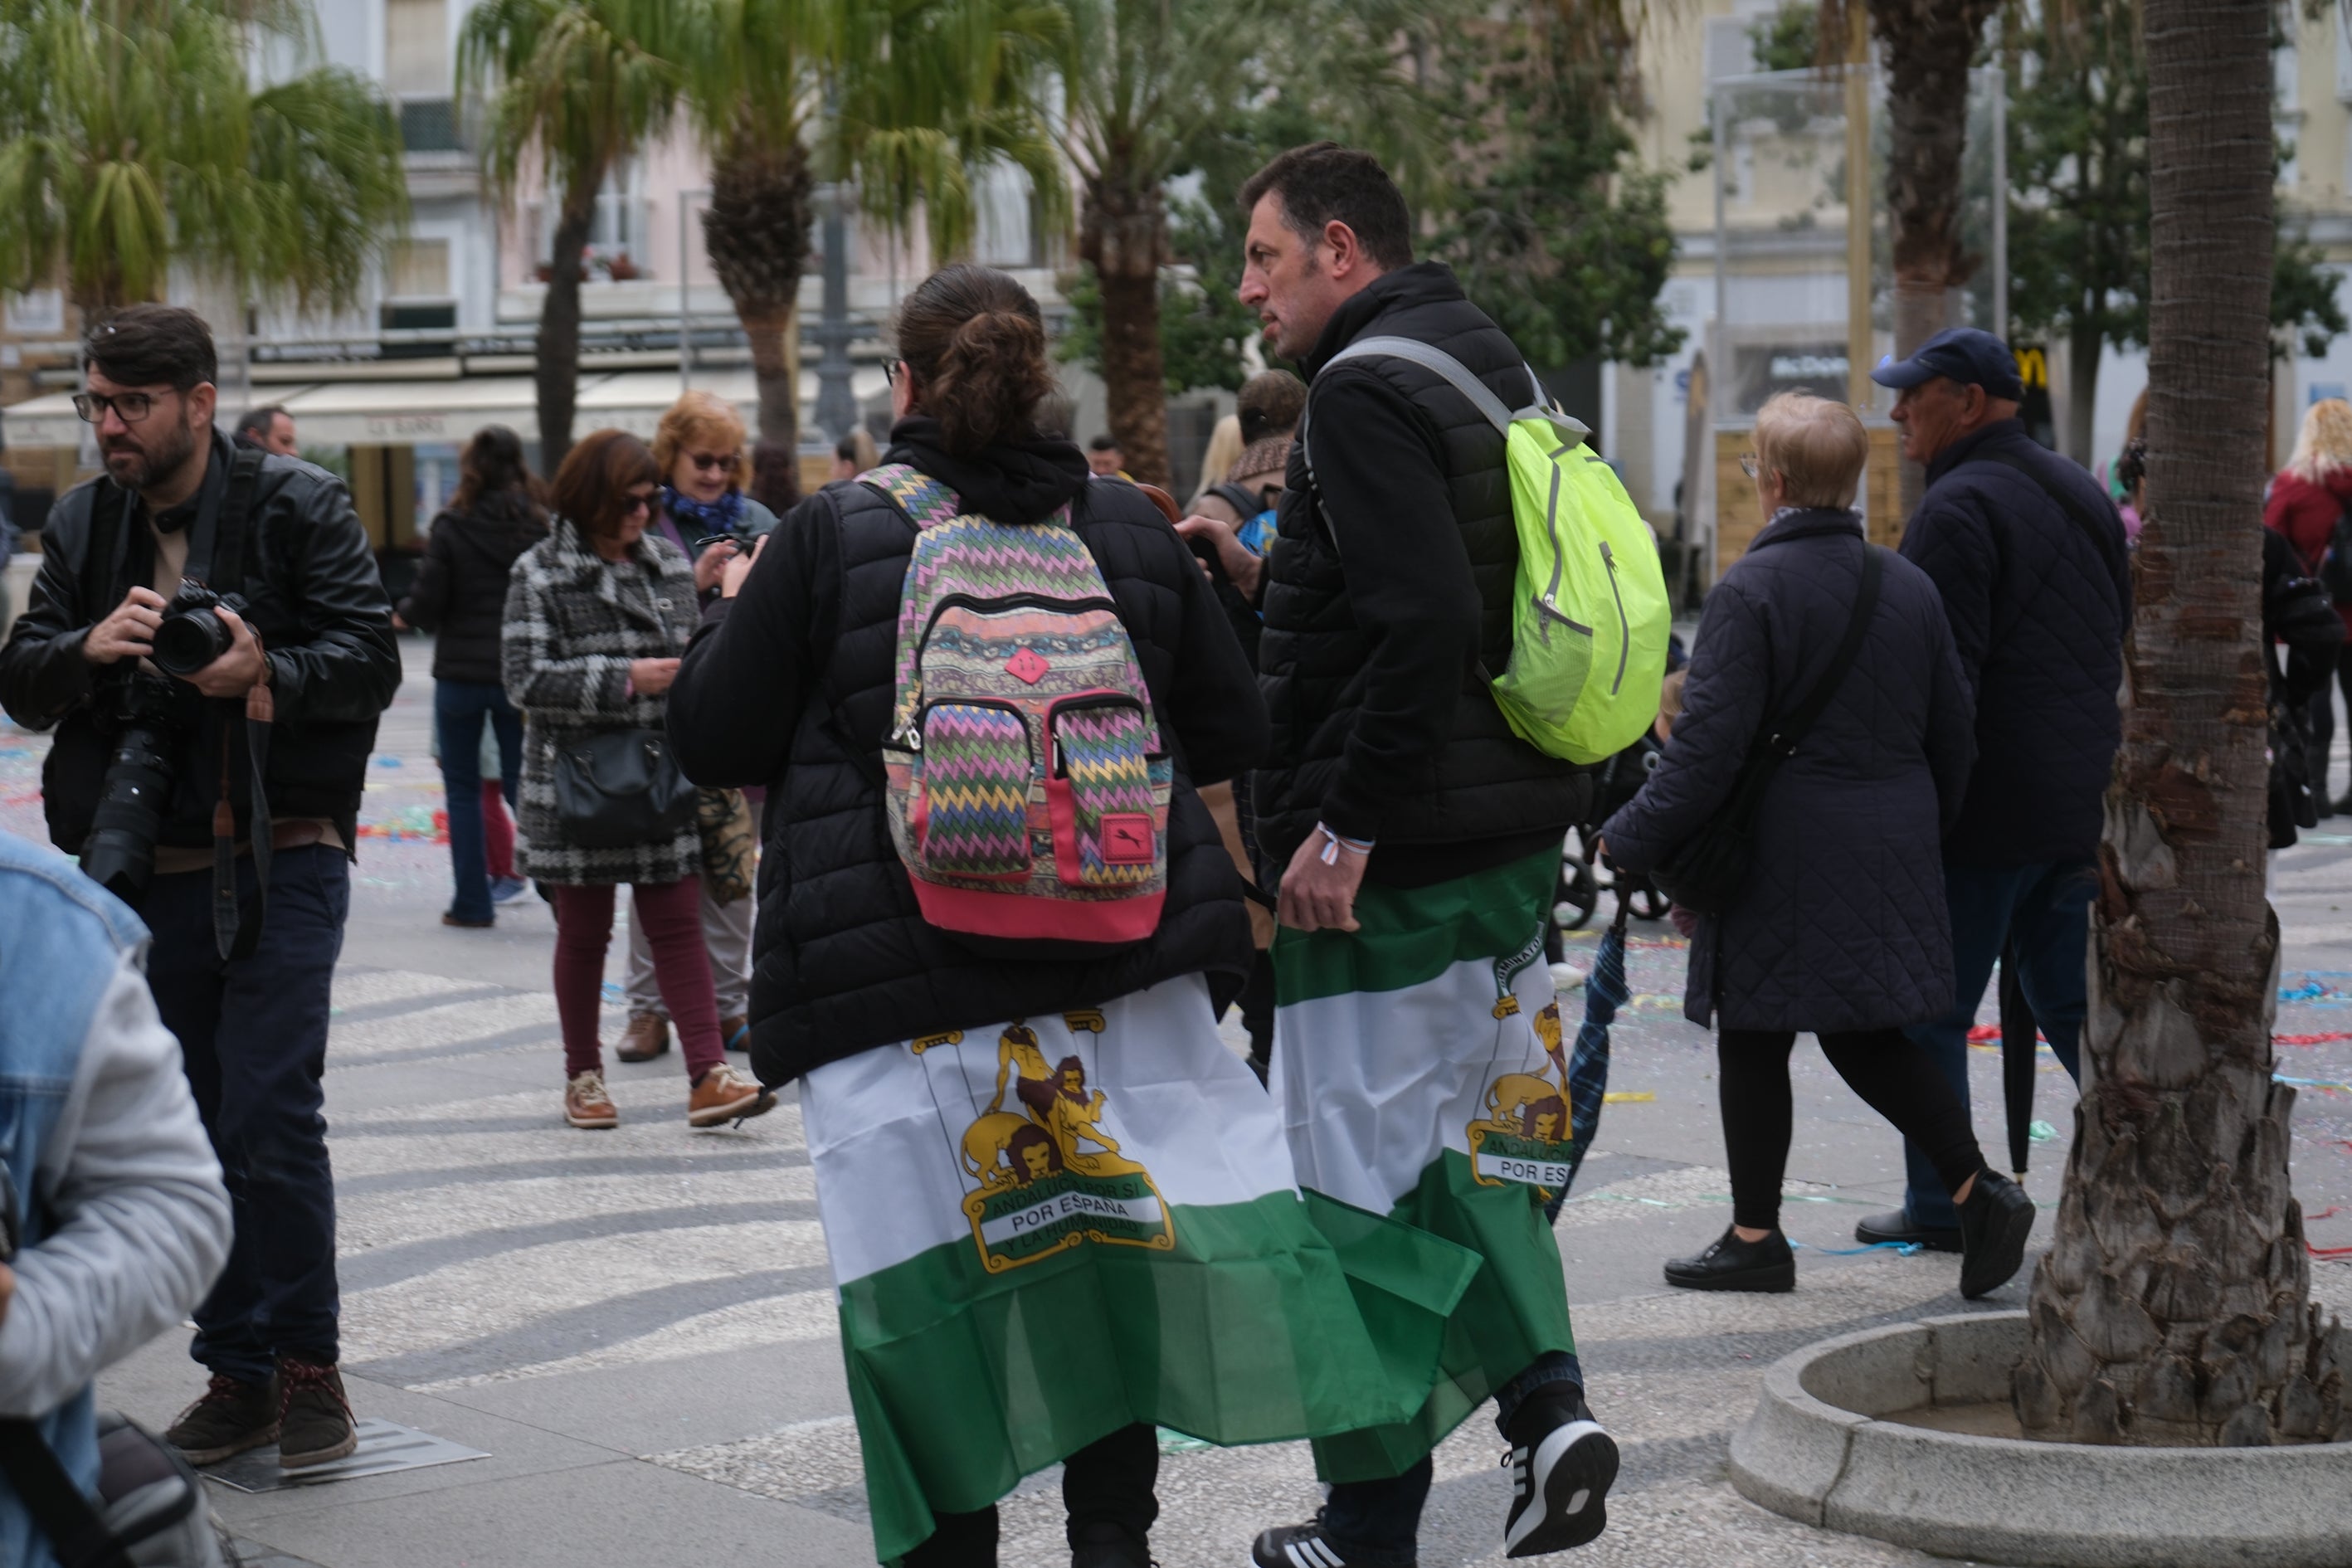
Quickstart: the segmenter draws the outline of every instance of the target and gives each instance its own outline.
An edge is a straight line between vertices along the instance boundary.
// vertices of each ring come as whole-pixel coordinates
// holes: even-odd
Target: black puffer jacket
[[[1512,733],[1488,690],[1510,653],[1512,590],[1518,555],[1501,437],[1470,402],[1427,368],[1390,357],[1353,361],[1321,370],[1348,343],[1370,335],[1416,338],[1451,353],[1516,409],[1534,395],[1524,361],[1504,332],[1465,299],[1449,268],[1423,262],[1383,276],[1340,307],[1303,366],[1312,383],[1306,438],[1293,445],[1264,593],[1259,665],[1273,731],[1267,763],[1254,778],[1260,846],[1277,873],[1319,819],[1340,834],[1377,839],[1384,848],[1502,841],[1561,835],[1583,812],[1590,784],[1586,772],[1538,752]],[[1467,847],[1451,858],[1464,872],[1479,868]],[[1376,850],[1367,874],[1381,879],[1386,856]]]
[[[1927,466],[1928,489],[1904,535],[1900,552],[1927,574],[1940,593],[1976,704],[1977,762],[1965,806],[1945,848],[1954,863],[1995,867],[2091,858],[2100,836],[2105,793],[2120,738],[2121,640],[2131,613],[2128,554],[2121,521],[2101,487],[2082,468],[2034,443],[2016,418],[1995,422],[1948,447]],[[2071,496],[2097,530],[2095,535],[2051,497],[2051,489]],[[2042,483],[1989,457],[1996,451],[2026,464]]]
[[[920,1033],[1093,1005],[1184,973],[1204,973],[1220,1008],[1236,994],[1255,961],[1239,878],[1193,785],[1230,777],[1256,760],[1265,745],[1265,714],[1244,658],[1192,555],[1149,499],[1123,481],[1087,481],[1083,456],[1067,442],[1038,441],[959,461],[939,450],[937,424],[918,416],[897,426],[887,461],[909,463],[958,492],[965,510],[1009,522],[1043,520],[1071,500],[1074,524],[1100,566],[1133,643],[1176,763],[1167,896],[1160,929],[1147,943],[1095,960],[1022,960],[982,955],[924,921],[886,829],[880,753],[893,698],[897,621],[915,529],[893,502],[864,484],[836,481],[795,508],[779,523],[737,599],[710,605],[669,695],[668,728],[683,767],[705,786],[767,785],[751,1001],[753,1063],[764,1083],[777,1084],[832,1060]]]
[[[265,779],[272,816],[334,820],[347,847],[356,846],[356,816],[379,717],[399,686],[402,667],[390,626],[391,609],[370,545],[341,480],[308,462],[273,455],[261,460],[246,531],[245,617],[265,646],[276,708]],[[113,482],[101,477],[68,491],[47,515],[39,575],[0,656],[0,704],[23,726],[59,731],[43,767],[43,800],[52,842],[77,855],[87,841],[109,758],[109,741],[92,710],[129,670],[92,666],[81,653],[87,630],[120,605],[132,584],[152,584],[153,538],[138,506],[130,506],[118,531],[102,604],[85,601],[82,573],[90,541],[93,500]],[[173,681],[175,787],[164,813],[158,843],[180,847],[210,847],[225,704],[205,700],[184,682]],[[192,565],[209,545],[236,452],[229,440],[215,434],[205,480],[168,521],[191,529]],[[249,831],[250,802],[241,782],[231,786],[238,836]]]
[[[1971,758],[1971,703],[1933,584],[1915,566],[1885,555],[1878,603],[1856,660],[1816,723],[1776,774],[1763,799],[1749,884],[1727,914],[1703,918],[1691,947],[1685,1016],[1704,1025],[1719,1005],[1721,1028],[1852,1032],[1920,1023],[1942,1015],[1953,1000],[1954,962],[1938,838],[1958,812]],[[1720,809],[1765,723],[1796,708],[1825,670],[1845,633],[1858,595],[1864,547],[1859,516],[1848,510],[1801,510],[1779,514],[1709,594],[1688,668],[1684,704],[1658,768],[1638,795],[1601,829],[1611,860],[1645,875]]]
[[[435,679],[497,686],[503,680],[501,656],[504,610],[514,561],[550,532],[547,517],[524,496],[509,492],[486,497],[470,511],[446,510],[435,519],[414,586],[398,606],[399,616],[414,627],[436,634],[432,671]]]

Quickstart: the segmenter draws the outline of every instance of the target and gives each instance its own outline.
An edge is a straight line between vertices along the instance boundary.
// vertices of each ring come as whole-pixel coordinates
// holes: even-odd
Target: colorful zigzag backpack
[[[895,666],[895,708],[884,748],[888,828],[927,921],[946,931],[983,938],[1108,947],[1142,941],[1157,929],[1165,896],[1171,765],[1162,748],[1149,691],[1101,572],[1064,510],[1045,521],[1012,526],[962,512],[957,495],[903,463],[873,469],[859,479],[893,499],[919,530],[903,584]]]

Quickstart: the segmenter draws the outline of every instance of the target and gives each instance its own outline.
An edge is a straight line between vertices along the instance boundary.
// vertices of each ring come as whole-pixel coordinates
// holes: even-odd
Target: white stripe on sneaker
[[[1321,1568],[1344,1568],[1344,1561],[1320,1536],[1311,1539],[1307,1544],[1309,1549],[1318,1560]]]

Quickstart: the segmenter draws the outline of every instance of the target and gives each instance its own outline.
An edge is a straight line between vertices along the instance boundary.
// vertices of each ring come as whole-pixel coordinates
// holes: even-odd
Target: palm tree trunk
[[[542,474],[552,476],[572,447],[582,319],[582,268],[593,218],[595,195],[602,184],[602,169],[580,174],[565,195],[553,240],[550,279],[538,334],[535,386]]]
[[[1166,249],[1164,211],[1157,186],[1122,179],[1114,172],[1087,184],[1080,226],[1080,255],[1096,268],[1103,303],[1103,363],[1111,434],[1118,442],[1127,472],[1139,481],[1166,486],[1171,482],[1166,446],[1166,398],[1160,335],[1159,269]]]
[[[2081,1101],[2053,1242],[2030,1292],[2031,1348],[2014,1380],[2017,1412],[2029,1432],[2084,1442],[2242,1446],[2324,1438],[2352,1426],[2344,1404],[2352,1339],[2309,1303],[2309,1258],[2288,1174],[2291,1089],[2272,1079],[2278,930],[2264,900],[2266,697],[2259,633],[2259,540],[2272,258],[2269,0],[2146,0],[2152,225],[2148,518],[2137,557],[2137,610],[2125,649],[2129,707],[2102,844]]]
[[[2099,455],[2094,452],[2095,401],[2105,335],[2099,323],[2086,311],[2078,314],[2068,338],[2067,413],[2064,447],[2066,455],[2086,467],[2094,467]]]
[[[1998,0],[1868,0],[1874,31],[1886,47],[1890,137],[1886,192],[1893,229],[1895,353],[1905,358],[1922,342],[1951,324],[1950,291],[1966,283],[1973,269],[1960,237],[1962,153],[1967,128],[1969,65],[1985,20],[1998,8]],[[1900,505],[1906,521],[1915,512],[1925,485],[1923,467],[1906,460],[1901,467]]]
[[[789,352],[798,330],[796,312],[788,309],[780,314],[739,315],[748,339],[758,401],[758,440],[794,452],[798,447],[796,355]]]

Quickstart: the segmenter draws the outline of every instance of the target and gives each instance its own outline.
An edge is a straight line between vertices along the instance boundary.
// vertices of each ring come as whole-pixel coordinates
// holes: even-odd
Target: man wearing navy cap
[[[1978,755],[1959,818],[1944,843],[1946,893],[1953,933],[1957,995],[1944,1018],[1911,1030],[1967,1099],[1967,1037],[1997,958],[2011,945],[2032,1010],[2058,1058],[2074,1074],[2086,997],[2087,907],[2095,893],[2104,795],[2120,737],[2121,639],[2130,614],[2127,551],[2121,523],[2104,490],[2083,468],[2032,441],[2017,416],[2023,388],[2009,346],[1984,331],[1958,328],[1932,336],[1906,360],[1882,362],[1873,379],[1900,392],[1891,416],[1904,430],[1903,456],[1926,465],[1928,486],[1899,551],[1937,582],[1977,704]],[[1912,1241],[1937,1250],[1961,1250],[1958,1217],[1931,1164],[1910,1147],[1906,1207],[1863,1221],[1855,1232],[1862,1242]]]

